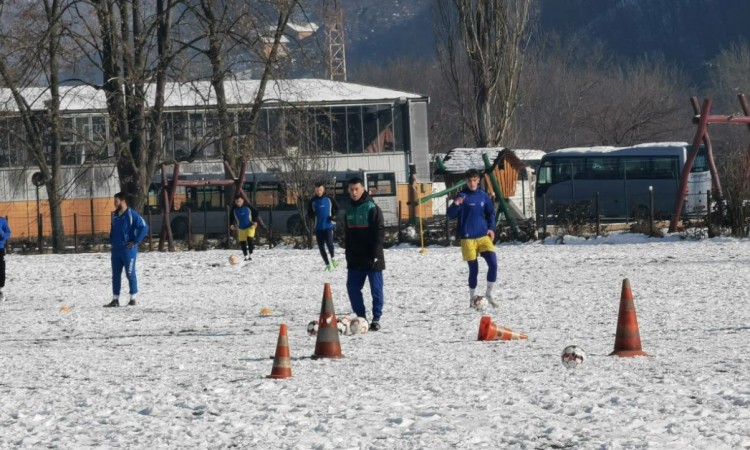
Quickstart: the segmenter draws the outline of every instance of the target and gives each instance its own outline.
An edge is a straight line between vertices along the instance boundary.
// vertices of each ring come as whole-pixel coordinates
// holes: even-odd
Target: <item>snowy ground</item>
[[[527,342],[476,342],[480,314],[467,307],[466,269],[458,248],[429,248],[425,255],[412,246],[386,250],[386,307],[380,332],[340,339],[345,359],[311,361],[316,339],[306,336],[306,323],[319,317],[324,282],[331,281],[337,314],[350,313],[345,290],[345,266],[326,274],[316,250],[260,249],[247,267],[229,267],[229,251],[140,254],[138,263],[141,285],[140,303],[136,308],[101,308],[110,298],[109,254],[8,256],[8,301],[0,306],[0,448],[191,448],[376,449],[507,448],[530,449],[697,449],[750,448],[750,359],[747,355],[750,332],[750,240],[607,239],[588,245],[506,245],[499,247],[501,309],[490,312],[495,322],[530,335]],[[627,276],[631,282],[644,350],[653,357],[625,359],[607,356],[613,349],[622,280]],[[288,323],[293,379],[268,380],[280,323]],[[580,368],[568,371],[560,363],[561,350],[570,343],[582,346],[590,356]],[[263,306],[274,309],[270,318],[258,314]],[[567,238],[567,244],[591,244]]]

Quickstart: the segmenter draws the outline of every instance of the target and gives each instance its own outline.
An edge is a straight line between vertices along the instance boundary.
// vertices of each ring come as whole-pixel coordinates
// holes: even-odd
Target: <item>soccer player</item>
[[[498,306],[493,297],[492,292],[497,276],[497,260],[494,245],[495,214],[492,200],[488,194],[479,188],[480,174],[477,169],[469,169],[465,174],[466,186],[454,199],[447,212],[448,219],[458,219],[458,238],[460,239],[463,259],[468,263],[469,271],[469,288],[470,306],[474,307],[474,301],[478,280],[479,267],[477,257],[481,256],[486,262],[488,267],[485,297],[494,308]]]
[[[251,256],[254,250],[254,239],[259,219],[259,213],[255,208],[247,204],[241,194],[237,193],[234,199],[235,204],[230,215],[230,231],[237,230],[237,238],[240,244],[245,260],[248,261],[252,260]]]
[[[315,182],[314,196],[310,201],[308,205],[308,217],[315,220],[315,231],[317,244],[322,258],[326,266],[324,270],[331,271],[337,267],[338,263],[334,257],[334,234],[335,224],[333,221],[339,209],[337,202],[331,197],[326,194],[325,185],[321,182]],[[329,260],[328,253],[330,253],[330,263]],[[326,251],[327,246],[328,254]]]
[[[5,253],[7,243],[11,236],[11,231],[6,219],[4,217],[0,217],[0,301],[5,301],[6,298],[3,290],[5,286],[6,276]]]
[[[139,245],[148,232],[148,227],[143,218],[134,210],[128,207],[125,193],[121,192],[114,195],[114,202],[115,210],[112,214],[112,218],[110,235],[112,276],[113,300],[104,307],[120,307],[119,299],[121,287],[121,276],[124,268],[129,284],[130,294],[129,306],[135,306],[138,289],[136,270],[136,259]]]

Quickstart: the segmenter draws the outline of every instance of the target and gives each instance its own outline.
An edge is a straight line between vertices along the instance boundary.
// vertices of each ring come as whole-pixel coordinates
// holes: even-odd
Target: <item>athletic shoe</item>
[[[251,261],[252,259],[253,258],[249,255],[248,255],[244,258],[246,262],[247,261]]]
[[[379,320],[373,320],[370,324],[369,331],[379,331],[381,328],[381,324],[380,326]]]
[[[5,301],[6,301],[6,298],[3,292],[1,290],[0,293],[0,302]]]
[[[499,303],[496,303],[493,298],[491,294],[487,293],[485,296],[485,297],[489,303],[493,308],[497,308],[499,307]]]
[[[104,305],[104,307],[118,307],[120,306],[119,301],[119,299],[114,299],[109,303]]]
[[[337,268],[339,265],[338,261],[336,259],[332,258],[331,263],[333,269]]]
[[[334,269],[333,268],[332,264],[327,264],[324,270],[324,271],[329,272],[330,272]]]
[[[136,300],[132,298],[131,298],[128,303],[128,306],[136,306]]]

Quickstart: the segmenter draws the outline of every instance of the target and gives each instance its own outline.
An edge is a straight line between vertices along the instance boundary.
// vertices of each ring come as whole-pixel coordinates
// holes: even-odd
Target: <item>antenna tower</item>
[[[329,0],[326,4],[326,27],[328,46],[328,75],[330,80],[346,81],[347,77],[346,70],[346,64],[344,30],[343,24],[344,24],[343,12],[339,0]]]

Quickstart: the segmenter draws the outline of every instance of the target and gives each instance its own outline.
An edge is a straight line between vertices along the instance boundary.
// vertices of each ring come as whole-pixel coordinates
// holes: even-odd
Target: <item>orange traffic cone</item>
[[[625,278],[623,281],[614,350],[609,356],[616,355],[621,357],[644,356],[648,356],[642,349],[640,338],[636,312],[633,300],[629,279]]]
[[[324,291],[319,322],[319,326],[316,343],[315,352],[312,356],[313,359],[322,358],[342,358],[338,327],[333,305],[330,283],[325,283]]]
[[[281,324],[278,338],[276,351],[271,374],[266,378],[272,378],[276,379],[292,377],[290,356],[290,352],[288,344],[287,332],[287,328],[286,324]]]
[[[490,316],[483,316],[480,321],[478,336],[478,341],[499,340],[528,340],[528,336],[526,334],[515,332],[508,328],[502,327],[498,327],[497,324],[493,323]]]

